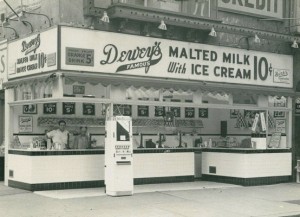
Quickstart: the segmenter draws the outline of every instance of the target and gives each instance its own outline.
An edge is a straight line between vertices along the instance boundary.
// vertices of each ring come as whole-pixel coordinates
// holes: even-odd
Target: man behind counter
[[[46,134],[49,139],[52,139],[54,145],[56,150],[70,149],[69,146],[69,132],[65,129],[66,127],[66,122],[63,120],[58,121],[59,127],[57,130],[53,130],[49,132]]]
[[[89,138],[87,134],[87,127],[80,127],[80,133],[79,135],[75,137],[74,142],[74,149],[85,149],[90,148],[90,143]]]

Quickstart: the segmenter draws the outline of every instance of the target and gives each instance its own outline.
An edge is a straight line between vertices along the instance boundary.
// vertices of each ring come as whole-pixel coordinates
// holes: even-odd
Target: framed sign
[[[85,94],[85,86],[79,85],[73,85],[73,94]]]
[[[83,103],[83,115],[95,115],[95,104],[91,103]]]
[[[161,106],[155,106],[155,117],[160,117],[165,115],[165,107]]]
[[[295,112],[296,114],[300,114],[300,97],[298,97],[297,99],[296,97],[295,104]]]
[[[57,107],[56,103],[45,103],[43,106],[43,113],[46,114],[56,114]]]
[[[63,102],[63,114],[69,115],[74,114],[75,114],[75,103],[73,102]]]
[[[186,107],[185,110],[185,118],[194,118],[195,116],[195,108],[190,107]]]
[[[149,117],[149,106],[146,106],[138,105],[138,116],[141,117]]]
[[[175,118],[176,117],[180,117],[181,116],[181,112],[180,107],[171,107],[170,110],[173,114]]]
[[[113,109],[113,115],[118,115],[131,116],[132,114],[132,105],[122,104],[114,104]]]
[[[274,111],[274,118],[284,118],[285,116],[285,111]]]
[[[276,126],[276,132],[285,133],[285,129],[286,121],[283,119],[277,119],[275,120]]]
[[[200,117],[198,118],[208,118],[208,108],[199,108],[198,112],[199,112],[198,116]]]
[[[37,105],[35,104],[32,104],[28,105],[23,105],[23,114],[37,114]]]
[[[31,133],[33,130],[33,120],[32,116],[19,116],[19,132],[22,133]]]

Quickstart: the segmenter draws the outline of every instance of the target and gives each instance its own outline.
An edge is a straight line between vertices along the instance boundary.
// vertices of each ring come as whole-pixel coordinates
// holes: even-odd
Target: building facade
[[[198,179],[218,181],[247,185],[270,184],[295,180],[295,164],[299,153],[297,131],[300,125],[298,115],[298,56],[297,43],[299,39],[297,21],[299,4],[295,1],[234,1],[198,0],[192,1],[160,0],[64,0],[40,1],[15,1],[11,3],[12,10],[3,3],[2,11],[3,17],[1,60],[3,72],[1,77],[2,93],[4,101],[2,108],[5,124],[2,141],[5,137],[5,183],[10,186],[33,190],[104,186],[104,152],[105,118],[108,114],[131,116],[133,121],[134,160],[133,173],[135,184],[186,181]],[[65,120],[70,134],[70,150],[49,150],[44,138],[45,131],[53,130],[61,119]],[[81,126],[87,126],[92,145],[89,149],[76,149],[71,145]]]

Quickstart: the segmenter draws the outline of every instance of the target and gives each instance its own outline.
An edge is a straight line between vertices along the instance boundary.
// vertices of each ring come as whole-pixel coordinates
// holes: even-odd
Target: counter
[[[9,164],[9,178],[8,182],[9,186],[33,191],[57,189],[100,187],[104,187],[104,150],[75,150],[53,151],[37,151],[9,150],[8,158]],[[195,177],[195,149],[139,149],[134,151],[133,159],[134,165],[134,184],[145,184],[170,182],[193,181]]]
[[[291,180],[292,170],[291,160],[292,154],[290,149],[241,149],[219,148],[202,149],[202,180],[222,182],[247,186],[254,185],[274,184],[277,183],[287,182]]]

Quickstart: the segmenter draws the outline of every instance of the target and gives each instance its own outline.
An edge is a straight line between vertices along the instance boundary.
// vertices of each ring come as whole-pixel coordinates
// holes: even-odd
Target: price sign
[[[296,98],[295,103],[295,112],[296,114],[300,114],[300,97],[298,98]]]
[[[190,107],[186,107],[185,110],[185,118],[194,118],[195,116],[195,108]]]
[[[73,85],[73,94],[85,94],[85,86],[77,85]]]
[[[280,117],[278,118],[284,118],[285,116],[285,112],[283,111],[274,111],[274,117],[276,118]]]
[[[180,117],[181,116],[180,107],[171,107],[170,109],[171,111],[174,115],[174,117]]]
[[[131,116],[132,114],[132,107],[131,105],[121,104],[114,104],[113,109],[113,115],[118,115]]]
[[[56,103],[45,103],[43,106],[43,113],[46,114],[56,114],[56,110],[57,106],[56,108]]]
[[[141,117],[149,117],[149,106],[142,106],[138,105],[138,116]]]
[[[95,115],[95,104],[89,103],[83,103],[83,115]]]
[[[208,118],[208,108],[199,108],[199,118]]]
[[[165,107],[161,106],[155,106],[155,117],[160,117],[165,115]]]
[[[75,103],[71,102],[63,102],[63,114],[68,114],[66,115],[75,114]]]

